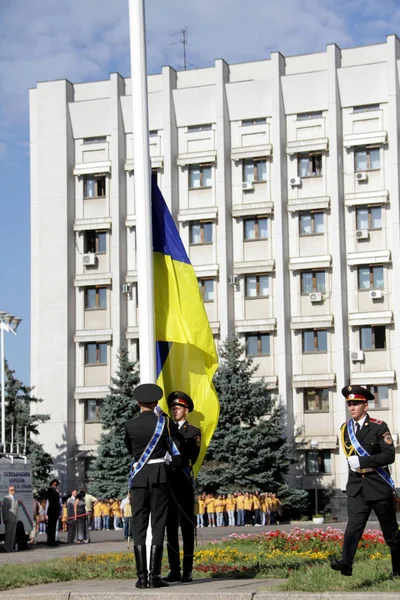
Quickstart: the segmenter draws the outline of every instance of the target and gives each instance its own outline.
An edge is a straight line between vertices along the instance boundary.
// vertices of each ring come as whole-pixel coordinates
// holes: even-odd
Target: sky
[[[0,308],[22,318],[17,337],[6,333],[5,353],[10,366],[25,384],[30,382],[30,194],[29,149],[29,90],[39,81],[65,78],[74,83],[107,79],[112,71],[130,77],[129,51],[128,0],[0,0]],[[187,58],[191,68],[211,66],[216,58],[224,58],[228,63],[243,62],[268,58],[271,51],[280,51],[284,56],[324,51],[327,44],[334,43],[343,48],[385,42],[387,34],[400,34],[400,0],[146,0],[147,50],[148,73],[158,73],[165,64],[180,69],[183,62],[183,50],[175,33],[186,27],[188,34]]]

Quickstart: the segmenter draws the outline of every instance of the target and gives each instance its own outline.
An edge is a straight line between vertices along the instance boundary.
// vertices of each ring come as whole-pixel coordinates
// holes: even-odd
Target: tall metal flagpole
[[[133,130],[134,150],[134,180],[136,215],[138,294],[138,303],[140,330],[139,337],[140,367],[140,383],[156,383],[156,363],[155,340],[154,309],[153,255],[151,206],[151,173],[149,147],[149,131],[148,108],[147,73],[144,0],[129,0],[130,40],[132,95]]]
[[[151,203],[151,169],[150,165],[147,72],[144,0],[129,0],[130,45],[132,94],[133,131],[134,149],[134,187],[135,191],[137,256],[138,292],[138,305],[140,329],[139,336],[140,368],[140,383],[156,383],[156,367],[154,305],[153,258]],[[148,565],[150,565],[150,551],[152,539],[150,515],[146,539]]]

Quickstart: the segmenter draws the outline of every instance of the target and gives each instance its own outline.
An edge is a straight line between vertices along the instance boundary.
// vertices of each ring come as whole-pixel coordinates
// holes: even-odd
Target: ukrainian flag
[[[172,391],[179,390],[189,394],[194,403],[194,411],[187,416],[190,423],[201,429],[202,435],[200,455],[193,469],[196,477],[218,422],[219,414],[219,403],[212,381],[218,366],[218,359],[214,341],[199,289],[196,276],[171,215],[157,184],[153,178],[152,183],[152,207],[155,313],[155,323],[157,346],[157,384],[163,388],[165,399]],[[163,409],[167,412],[168,408],[164,399]]]

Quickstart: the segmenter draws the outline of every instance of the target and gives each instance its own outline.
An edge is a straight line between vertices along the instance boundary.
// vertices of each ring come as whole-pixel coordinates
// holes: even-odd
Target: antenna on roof
[[[188,35],[188,31],[186,26],[177,32],[170,34],[172,36],[180,36],[180,38],[177,42],[173,42],[171,45],[181,44],[183,48],[183,65],[176,65],[177,68],[182,70],[187,70],[188,66],[195,67],[195,65],[187,61],[187,57]]]

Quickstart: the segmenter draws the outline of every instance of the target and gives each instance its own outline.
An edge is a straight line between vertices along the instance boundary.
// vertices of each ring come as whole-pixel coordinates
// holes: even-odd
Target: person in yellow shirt
[[[237,519],[237,525],[240,526],[244,526],[245,524],[244,502],[245,498],[243,493],[239,492],[236,496]]]
[[[205,505],[205,497],[204,495],[200,495],[197,500],[197,507],[198,505],[197,514],[197,526],[200,527],[204,527],[204,523]]]
[[[221,527],[224,525],[223,521],[224,503],[223,499],[221,495],[218,495],[216,499],[214,504],[216,516],[216,525],[217,527]]]
[[[257,526],[261,526],[261,499],[260,495],[258,491],[257,491],[253,494],[252,499],[253,499],[254,521],[254,525]]]
[[[215,527],[215,499],[212,494],[208,494],[205,500],[205,504],[207,512],[208,520],[208,527]]]
[[[98,501],[93,504],[94,529],[97,531],[101,530],[102,521],[101,512],[101,503],[102,502]]]
[[[110,517],[113,516],[113,522],[115,531],[116,530],[120,530],[122,529],[121,522],[121,516],[120,503],[121,502],[116,499],[110,499]]]
[[[103,529],[109,531],[109,525],[110,507],[108,502],[106,498],[101,501],[101,513]]]
[[[253,502],[252,497],[250,493],[246,492],[245,494],[244,501],[245,524],[245,526],[251,526],[252,524],[252,516]]]
[[[225,505],[227,514],[228,516],[228,526],[235,526],[235,510],[236,504],[234,496],[231,495],[233,494],[228,494]]]
[[[261,523],[264,527],[266,524],[266,493],[263,493],[260,495],[261,499]]]

